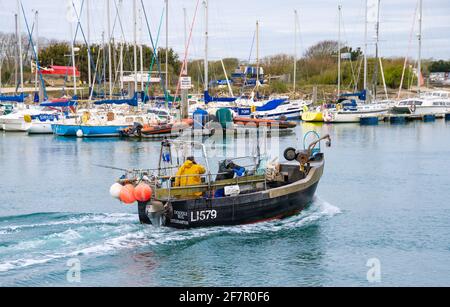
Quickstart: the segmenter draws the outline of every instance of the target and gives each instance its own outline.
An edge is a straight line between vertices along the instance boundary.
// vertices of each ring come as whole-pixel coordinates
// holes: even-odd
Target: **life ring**
[[[337,104],[336,106],[336,110],[339,111],[341,111],[343,107],[342,104]]]
[[[32,117],[28,114],[26,115],[24,115],[24,121],[27,123],[31,123],[32,121]]]
[[[414,104],[409,107],[411,108],[409,108],[411,113],[415,113],[417,109],[417,107],[415,103]]]

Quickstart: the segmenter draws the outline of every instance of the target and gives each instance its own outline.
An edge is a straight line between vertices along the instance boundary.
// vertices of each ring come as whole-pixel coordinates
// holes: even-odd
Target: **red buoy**
[[[122,188],[122,189],[120,193],[120,199],[123,203],[128,204],[132,204],[137,201],[134,195],[135,189],[133,185],[129,184]]]
[[[142,183],[135,188],[134,195],[135,199],[140,202],[147,202],[151,199],[152,195],[153,192],[151,187],[148,184]]]

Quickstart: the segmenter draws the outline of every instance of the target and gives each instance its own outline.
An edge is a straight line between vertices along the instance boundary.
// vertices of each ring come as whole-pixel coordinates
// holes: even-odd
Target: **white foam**
[[[136,220],[135,215],[129,214],[91,214],[81,217],[72,217],[67,220],[33,224],[17,225],[2,227],[0,227],[0,234],[6,234],[19,231],[25,229],[43,227],[61,226],[68,225],[85,224],[83,225],[94,224],[118,224],[130,222]]]
[[[163,245],[207,237],[224,233],[237,234],[250,234],[266,232],[275,232],[301,228],[312,224],[323,218],[329,218],[341,213],[340,209],[316,197],[314,202],[309,208],[298,215],[284,220],[274,221],[256,224],[230,227],[216,227],[203,229],[187,230],[175,230],[164,228],[155,228],[151,226],[145,226],[145,228],[136,224],[128,225],[113,226],[113,230],[109,227],[96,227],[94,228],[83,225],[84,230],[89,234],[93,230],[102,235],[118,235],[107,239],[99,243],[86,246],[76,250],[59,253],[50,254],[38,259],[30,258],[0,262],[0,272],[5,272],[16,269],[24,268],[35,265],[41,265],[59,259],[82,256],[96,255],[100,256],[126,249],[133,249],[141,247]],[[126,215],[121,214],[117,215],[90,216],[87,220],[105,224],[129,221],[132,217],[134,223],[136,218],[134,215]],[[83,230],[76,230],[71,229],[58,234],[52,234],[53,238],[61,239],[70,245],[87,238],[83,237]],[[36,247],[29,242],[22,246],[31,248]],[[42,240],[39,240],[34,242],[34,244],[42,244]],[[78,224],[82,221],[78,219]]]

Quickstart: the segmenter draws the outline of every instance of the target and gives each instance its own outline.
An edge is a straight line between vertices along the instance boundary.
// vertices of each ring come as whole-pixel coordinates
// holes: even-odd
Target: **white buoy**
[[[117,183],[116,183],[112,185],[110,189],[110,194],[113,198],[118,199],[120,198],[120,194],[123,188],[124,188],[121,184]]]
[[[76,134],[78,136],[76,137],[82,138],[83,136],[83,132],[80,128],[80,130],[78,130]]]

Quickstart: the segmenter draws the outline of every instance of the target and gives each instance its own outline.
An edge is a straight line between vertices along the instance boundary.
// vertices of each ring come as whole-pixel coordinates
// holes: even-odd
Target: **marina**
[[[311,20],[289,0],[289,8],[268,17],[249,15],[238,23],[224,22],[224,18],[236,19],[225,4],[210,0],[163,0],[151,4],[141,0],[70,0],[64,5],[46,8],[64,16],[63,36],[50,41],[49,13],[40,9],[41,1],[16,0],[5,5],[8,9],[0,13],[0,25],[9,24],[5,34],[0,28],[0,259],[0,287],[132,286],[145,287],[229,287],[448,286],[450,282],[448,186],[450,179],[450,87],[435,82],[450,71],[450,61],[436,59],[448,56],[450,49],[433,50],[430,35],[432,3],[418,0],[399,11],[407,15],[393,38],[384,25],[397,8],[381,0],[328,1],[334,5],[326,10],[328,28],[322,41],[307,39],[311,46],[303,46],[303,36],[316,33],[306,26]],[[394,40],[404,36],[401,48],[386,55]],[[272,10],[261,3],[261,12]],[[353,9],[357,1],[361,12]]]

